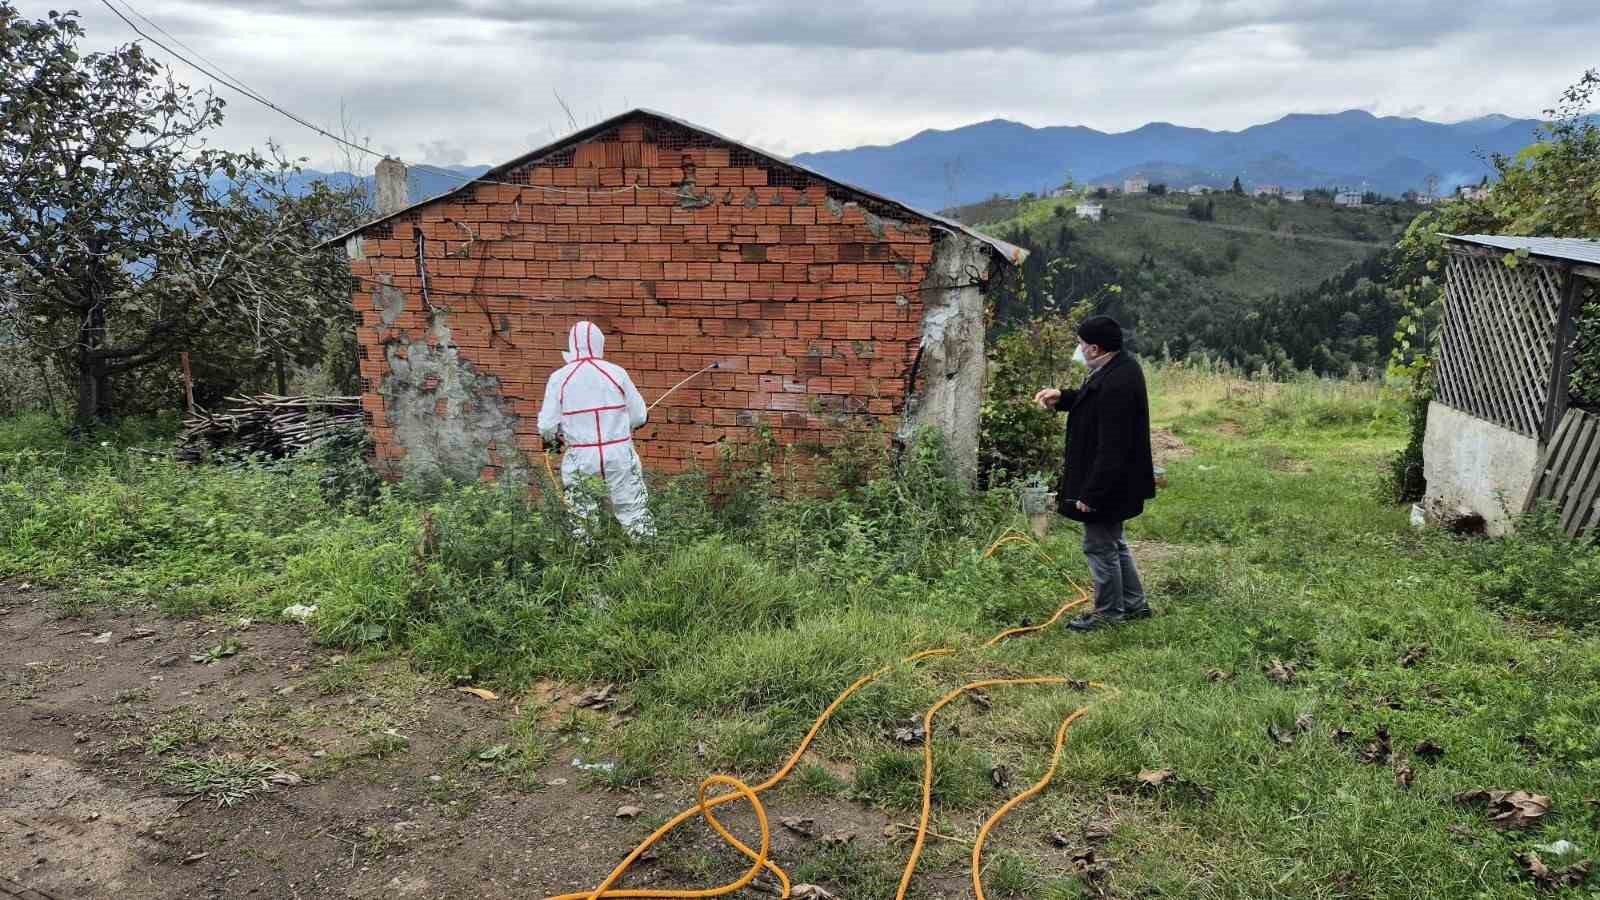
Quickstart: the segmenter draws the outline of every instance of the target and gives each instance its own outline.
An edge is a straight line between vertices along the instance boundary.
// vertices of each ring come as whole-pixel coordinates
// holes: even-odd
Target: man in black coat
[[[1148,399],[1143,373],[1136,360],[1122,351],[1123,335],[1120,325],[1109,316],[1098,315],[1087,318],[1079,325],[1080,353],[1091,372],[1080,389],[1042,389],[1033,398],[1042,407],[1068,413],[1064,468],[1057,497],[1060,514],[1084,523],[1083,547],[1096,589],[1095,610],[1068,623],[1077,631],[1149,616],[1151,611],[1124,534],[1124,522],[1141,514],[1145,500],[1155,497],[1155,476],[1150,442]]]

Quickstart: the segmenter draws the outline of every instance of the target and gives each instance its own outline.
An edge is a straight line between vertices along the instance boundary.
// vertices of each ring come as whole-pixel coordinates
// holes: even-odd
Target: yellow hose
[[[925,843],[931,817],[931,795],[933,779],[933,718],[939,710],[968,691],[994,686],[1013,685],[1067,684],[1069,680],[1061,677],[1036,677],[1011,679],[989,679],[971,682],[947,693],[925,712],[923,719],[924,736],[924,768],[922,788],[922,806],[915,840],[909,857],[904,868],[895,900],[904,900]]]
[[[892,664],[860,678],[839,694],[822,712],[783,765],[770,777],[754,787],[731,775],[712,775],[700,783],[696,805],[683,810],[654,831],[629,853],[596,888],[588,891],[549,896],[545,900],[601,900],[605,898],[679,898],[685,900],[723,896],[746,888],[765,868],[780,881],[782,899],[791,896],[791,882],[786,872],[769,858],[771,841],[769,816],[758,795],[776,786],[791,774],[824,726],[851,695],[889,672]],[[698,814],[727,843],[753,862],[742,877],[715,888],[683,890],[659,889],[619,889],[614,887],[638,859],[669,833]],[[903,873],[896,900],[903,900],[926,840],[931,812],[931,794],[933,774],[933,715],[966,691],[997,685],[1069,684],[1071,680],[1057,676],[1031,678],[991,679],[971,682],[946,694],[924,713],[924,770],[922,790],[922,810],[913,850]],[[980,877],[981,849],[990,829],[1016,806],[1043,789],[1056,769],[1069,725],[1088,710],[1085,706],[1068,717],[1058,732],[1055,753],[1046,779],[1004,805],[980,830],[973,854],[973,878],[978,900],[984,900]],[[753,849],[730,832],[711,812],[714,808],[741,798],[749,802],[756,815],[761,833],[760,850]],[[1077,597],[1063,605],[1045,624],[1004,630],[981,645],[989,649],[1010,637],[1046,629],[1070,610],[1089,602],[1089,594],[1079,586]],[[1034,543],[1030,536],[1012,532],[1004,535],[985,551],[985,559],[1003,545],[1016,542]],[[954,655],[955,649],[929,649],[907,656],[902,662],[910,665],[932,657]],[[730,788],[728,792],[708,797],[708,790],[716,784]],[[1105,687],[1096,682],[1088,683],[1095,688]]]
[[[1080,717],[1088,711],[1088,706],[1076,710],[1065,718],[1057,731],[1053,754],[1049,767],[1040,781],[1007,802],[980,827],[971,856],[971,874],[976,900],[986,900],[981,877],[981,864],[983,848],[991,831],[1001,819],[1027,800],[1043,791],[1053,778],[1061,757],[1069,728]]]

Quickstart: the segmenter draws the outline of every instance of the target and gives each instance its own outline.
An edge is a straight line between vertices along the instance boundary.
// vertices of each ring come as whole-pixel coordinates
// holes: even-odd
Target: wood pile
[[[364,421],[359,397],[316,397],[261,394],[256,396],[227,398],[232,407],[222,412],[214,413],[198,408],[184,421],[184,429],[178,439],[178,456],[191,461],[202,459],[213,451],[226,449],[280,458],[300,452],[340,429],[361,426]]]

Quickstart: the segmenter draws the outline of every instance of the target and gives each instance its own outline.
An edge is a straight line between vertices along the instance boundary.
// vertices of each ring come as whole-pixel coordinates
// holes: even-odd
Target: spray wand
[[[653,409],[674,392],[695,378],[708,371],[720,368],[720,361],[705,366],[681,380],[670,388],[654,401],[647,406],[647,412]]]

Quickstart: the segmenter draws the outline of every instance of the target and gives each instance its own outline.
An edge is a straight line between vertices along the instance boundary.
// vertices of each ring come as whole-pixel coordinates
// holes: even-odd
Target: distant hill
[[[1106,219],[1097,223],[1076,218],[1073,211],[1078,199],[990,200],[954,210],[963,222],[1031,250],[1018,284],[1003,284],[995,300],[997,321],[1015,322],[1087,299],[1128,326],[1136,351],[1147,355],[1209,352],[1251,368],[1267,364],[1343,374],[1351,365],[1382,368],[1400,311],[1382,287],[1385,251],[1422,208],[1410,204],[1390,203],[1354,209],[1338,208],[1326,201],[1296,202],[1214,194],[1199,198],[1183,195],[1114,195],[1103,201]]]
[[[1220,188],[1239,176],[1247,185],[1271,183],[1293,188],[1343,186],[1394,195],[1422,188],[1428,175],[1437,175],[1441,192],[1492,174],[1486,158],[1494,152],[1513,153],[1532,142],[1538,121],[1493,115],[1447,125],[1413,118],[1381,117],[1355,110],[1332,114],[1296,114],[1232,133],[1155,122],[1121,134],[1077,126],[1035,128],[1008,120],[994,120],[946,131],[928,130],[892,145],[800,154],[794,160],[831,176],[931,210],[977,201],[996,194],[1039,192],[1060,185],[1069,175],[1079,183],[1115,182],[1136,173],[1177,186],[1201,184]]]

